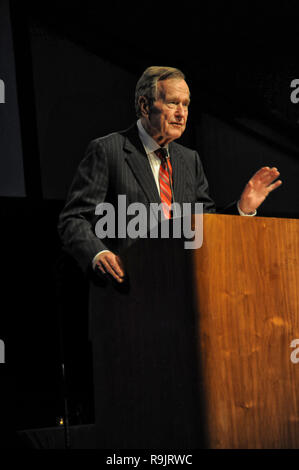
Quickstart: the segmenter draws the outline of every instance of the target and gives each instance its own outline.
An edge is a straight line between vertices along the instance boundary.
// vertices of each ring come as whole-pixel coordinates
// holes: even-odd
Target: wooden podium
[[[299,448],[299,364],[293,363],[290,357],[293,350],[290,346],[293,339],[299,338],[299,220],[271,218],[251,218],[221,215],[204,215],[204,235],[202,247],[194,252],[198,318],[198,353],[206,414],[205,431],[209,448]]]
[[[291,362],[291,342],[299,337],[299,220],[205,214],[203,218],[203,246],[195,250],[186,250],[181,239],[142,239],[137,241],[122,255],[128,275],[129,282],[122,286],[94,281],[91,286],[90,301],[94,355],[95,406],[96,425],[98,432],[98,446],[106,448],[182,449],[203,448],[299,448],[299,363]]]

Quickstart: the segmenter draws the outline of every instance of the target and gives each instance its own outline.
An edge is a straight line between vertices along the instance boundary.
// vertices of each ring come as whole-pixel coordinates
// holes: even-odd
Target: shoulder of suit
[[[122,131],[118,132],[114,132],[94,139],[90,142],[90,145],[108,144],[116,142],[123,142],[125,137],[123,136]]]
[[[176,152],[180,153],[183,157],[189,158],[193,158],[194,159],[196,152],[194,149],[191,149],[181,144],[174,141],[170,144],[170,148],[169,150],[171,154],[172,149]]]

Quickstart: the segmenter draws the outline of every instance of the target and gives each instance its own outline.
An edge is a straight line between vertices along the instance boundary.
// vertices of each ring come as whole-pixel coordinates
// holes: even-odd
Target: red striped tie
[[[171,187],[172,183],[172,168],[169,158],[167,163],[165,157],[167,153],[166,149],[160,148],[155,151],[156,155],[161,159],[161,163],[159,173],[160,192],[161,200],[163,204],[163,210],[165,217],[169,219],[171,215],[171,210],[170,212],[171,207],[172,197]],[[169,174],[167,168],[167,164],[168,162]],[[170,178],[171,180],[171,186],[170,183]]]

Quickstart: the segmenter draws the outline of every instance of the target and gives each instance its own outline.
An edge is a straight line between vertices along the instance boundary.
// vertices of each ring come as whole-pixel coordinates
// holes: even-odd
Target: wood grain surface
[[[299,337],[299,220],[205,214],[204,219],[204,235],[203,246],[194,252],[195,282],[197,290],[198,330],[198,357],[205,408],[205,430],[209,448],[299,448],[299,363],[291,362],[291,353],[295,350],[290,347],[291,341]]]

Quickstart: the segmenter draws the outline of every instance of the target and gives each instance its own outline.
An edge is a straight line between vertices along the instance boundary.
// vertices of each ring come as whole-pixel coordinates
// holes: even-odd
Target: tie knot
[[[166,163],[166,158],[168,154],[167,148],[161,147],[155,151],[155,154],[160,158],[162,166],[165,167]]]

